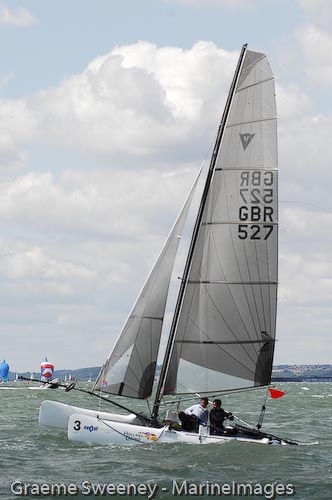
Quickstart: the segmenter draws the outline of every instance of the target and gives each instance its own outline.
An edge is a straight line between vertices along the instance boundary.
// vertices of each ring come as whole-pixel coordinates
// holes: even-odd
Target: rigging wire
[[[286,203],[304,205],[309,206],[315,208],[332,215],[332,211],[329,210],[316,204],[302,201],[290,200],[279,200],[279,203]]]

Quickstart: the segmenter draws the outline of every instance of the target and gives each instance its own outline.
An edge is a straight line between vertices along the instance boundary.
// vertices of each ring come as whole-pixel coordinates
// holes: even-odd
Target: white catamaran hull
[[[45,400],[41,405],[39,417],[39,424],[48,427],[68,430],[68,438],[73,441],[79,441],[88,443],[109,445],[118,444],[128,444],[133,445],[137,444],[170,443],[181,442],[195,444],[222,444],[234,440],[244,442],[266,444],[287,444],[281,440],[267,437],[250,437],[240,433],[236,435],[210,436],[206,427],[201,427],[200,432],[196,433],[176,430],[169,427],[169,425],[159,428],[142,425],[139,418],[134,415],[123,415],[86,409],[57,402]]]
[[[130,445],[164,443],[212,444],[224,444],[230,441],[239,441],[251,443],[268,444],[287,444],[267,437],[256,438],[252,438],[239,435],[235,436],[229,435],[217,436],[209,435],[207,427],[200,426],[199,432],[195,433],[172,429],[168,424],[161,428],[138,425],[101,418],[101,416],[93,417],[81,413],[70,415],[68,425],[68,438],[73,441],[76,441],[99,445]]]
[[[116,414],[94,410],[86,409],[62,403],[49,400],[46,400],[41,403],[39,414],[39,424],[48,427],[63,429],[67,430],[69,418],[74,414],[77,414],[96,418],[98,415],[100,418],[109,419],[115,421],[125,422],[131,424],[140,423],[139,419],[134,414],[124,415]]]

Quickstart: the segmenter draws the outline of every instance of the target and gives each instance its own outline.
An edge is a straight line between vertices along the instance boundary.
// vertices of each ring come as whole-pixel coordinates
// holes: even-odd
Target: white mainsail
[[[278,243],[277,220],[277,151],[276,112],[273,76],[265,54],[246,51],[230,103],[221,140],[217,151],[205,204],[202,212],[176,326],[171,358],[164,390],[165,394],[222,392],[264,385],[270,383],[275,338],[277,291],[277,247]]]

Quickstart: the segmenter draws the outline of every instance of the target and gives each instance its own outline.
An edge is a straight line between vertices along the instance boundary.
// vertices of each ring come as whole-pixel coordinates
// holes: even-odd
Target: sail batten
[[[225,224],[230,225],[234,224],[237,225],[241,223],[241,219],[236,219],[238,220],[230,221],[212,221],[203,223],[202,226],[206,226],[221,225]],[[246,221],[247,225],[254,224],[260,225],[267,226],[265,225],[272,226],[277,226],[278,222],[277,221],[268,223],[268,225],[266,221]]]
[[[235,91],[236,94],[240,92],[242,92],[248,89],[249,88],[257,86],[274,80],[274,77],[270,77],[263,80],[259,81],[247,86],[243,86]]]
[[[245,285],[243,284],[250,285],[257,284],[278,285],[278,282],[274,281],[211,281],[203,281],[195,280],[197,281],[192,280],[188,280],[188,284],[204,284],[204,285],[208,284],[225,285]]]
[[[225,166],[221,167],[215,169],[215,172],[230,171],[236,170],[237,171],[257,171],[255,170],[264,171],[273,171],[277,172],[278,170],[277,168],[268,166],[260,166],[256,165],[258,166],[252,166],[247,168],[245,167],[229,167]]]
[[[149,316],[145,315],[139,316],[131,315],[131,318],[150,319],[149,320],[163,321],[163,316],[158,317],[154,316]]]
[[[258,123],[263,122],[275,121],[276,119],[276,117],[273,117],[269,118],[264,118],[252,120],[248,120],[244,122],[238,123],[232,123],[228,124],[226,128],[229,129],[235,127],[239,127],[245,125]]]
[[[272,340],[251,340],[231,341],[205,341],[185,340],[176,340],[175,343],[179,343],[186,344],[184,343],[191,344],[208,344],[219,345],[226,344],[224,345],[239,344],[256,344],[269,343],[273,343],[276,341],[271,339]]]

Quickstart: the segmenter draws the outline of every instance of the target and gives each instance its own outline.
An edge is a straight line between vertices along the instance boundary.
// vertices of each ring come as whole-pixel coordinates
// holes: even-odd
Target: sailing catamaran
[[[39,424],[68,429],[68,439],[100,444],[129,444],[165,442],[222,443],[234,440],[267,444],[287,444],[292,442],[261,431],[260,426],[233,425],[232,432],[218,436],[210,435],[208,427],[200,426],[199,432],[186,432],[179,423],[176,410],[161,415],[167,395],[215,395],[268,387],[270,383],[275,342],[278,262],[277,133],[274,80],[266,55],[248,50],[246,44],[242,49],[219,128],[194,227],[171,325],[153,405],[149,416],[134,412],[127,415],[90,410],[45,400],[40,407]],[[127,398],[148,399],[152,394],[168,291],[179,239],[192,198],[196,181],[159,256],[110,354],[100,372],[92,390]]]

